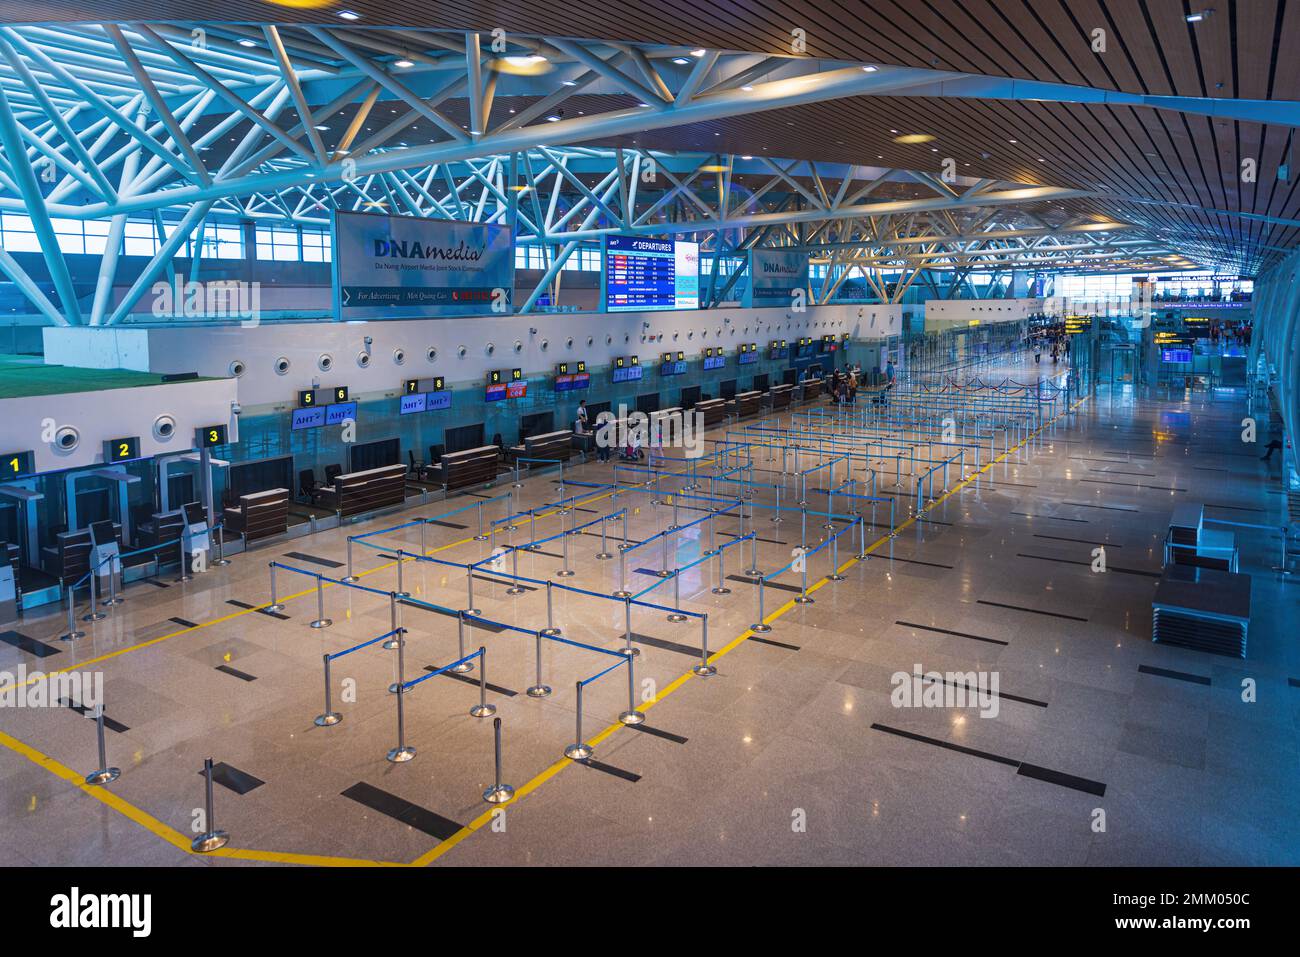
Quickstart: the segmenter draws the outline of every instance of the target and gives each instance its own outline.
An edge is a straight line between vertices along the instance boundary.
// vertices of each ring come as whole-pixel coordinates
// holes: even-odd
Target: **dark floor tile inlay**
[[[194,628],[198,627],[198,624],[187,619],[174,616],[168,619],[170,621],[188,628]]]
[[[786,650],[797,651],[801,650],[801,646],[799,646],[767,638],[757,635],[751,634],[747,640],[771,646],[778,647]]]
[[[632,637],[633,643],[643,644],[663,650],[672,651],[695,658],[699,658],[701,653],[700,648],[687,645],[668,640],[633,632]]]
[[[952,570],[955,566],[944,564],[924,561],[896,556],[876,556],[882,558],[886,561],[892,562],[896,561],[901,562],[944,569]]]
[[[213,765],[213,781],[240,795],[245,794],[263,785],[264,781],[251,774],[247,773],[224,762],[220,762]],[[201,776],[203,771],[198,772]]]
[[[360,782],[341,792],[343,796],[416,829],[440,841],[450,838],[461,830],[461,825],[432,811],[428,810],[364,782]]]
[[[1019,775],[1069,788],[1098,796],[1104,796],[1106,787],[1104,783],[1098,782],[1031,764],[1021,763],[1017,771]]]
[[[334,568],[343,567],[344,563],[306,553],[296,551],[287,553],[285,557],[320,565],[325,567]]]
[[[467,525],[440,520],[435,520],[431,519],[427,520],[427,524],[437,525],[443,527],[459,530],[464,530],[468,528]]]
[[[990,690],[989,692],[1004,700],[1009,700],[1044,708],[1049,707],[1047,702],[998,691],[994,692]],[[981,689],[966,682],[949,681],[945,678],[940,677],[936,679],[924,678],[922,680],[937,680],[941,683],[956,688],[964,688],[971,693],[978,693]]]
[[[1013,511],[1009,514],[1032,518],[1033,519],[1041,519],[1059,521],[1063,521],[1075,523],[1088,524],[1088,520],[1055,516],[1039,515],[1029,513]]]
[[[1141,511],[1137,507],[1115,506],[1092,503],[1086,503],[1063,501],[1062,504],[1073,507],[1083,507],[1135,513]]]
[[[256,680],[256,676],[238,670],[228,665],[222,664],[214,669],[224,673],[241,679],[246,682],[250,682]]]
[[[1088,561],[1069,559],[1059,557],[1035,555],[1026,553],[1016,553],[1017,557],[1049,562],[1091,567],[1092,563]],[[1112,565],[1107,565],[1105,571],[1110,572],[1143,576],[1153,578],[1161,578],[1163,573],[1156,571],[1134,569]]]
[[[66,698],[59,698],[59,704],[72,710],[81,715],[93,718],[95,714],[92,710],[81,704]],[[124,733],[129,730],[129,727],[105,714],[104,723],[106,729],[119,733]]]
[[[1179,680],[1209,686],[1211,685],[1211,677],[1145,665],[1140,665],[1138,669],[1139,673]]]
[[[290,616],[277,612],[272,612],[265,608],[256,606],[239,600],[229,599],[226,603],[233,606],[248,610],[255,610],[259,613],[281,620],[289,620]]]
[[[796,593],[801,593],[801,588],[797,586],[781,582],[765,581],[764,588],[774,588],[788,591]],[[728,580],[754,585],[758,585],[758,579],[739,575],[727,575]]]
[[[1033,537],[1042,539],[1069,542],[1109,548],[1120,548],[1124,546],[1115,543],[1107,542],[1102,542],[1058,536],[1046,535],[1035,533]]]
[[[40,658],[45,658],[59,653],[63,650],[32,638],[19,632],[11,631],[0,632],[0,640],[22,651]]]
[[[688,742],[688,738],[665,730],[653,727],[645,723],[638,725],[633,725],[627,726],[634,730],[680,744],[684,745]]]
[[[895,624],[902,626],[920,629],[928,631],[960,637],[1003,646],[1007,646],[1008,642],[1001,640],[967,633],[900,620],[896,620]]]
[[[588,758],[577,763],[603,772],[630,782],[635,783],[641,779],[641,775],[598,761],[593,758]]]
[[[1019,775],[1104,797],[1106,784],[1030,764],[1023,763],[1015,759],[879,724],[873,722],[872,729],[1002,764],[1016,768]]]
[[[1059,618],[1082,622],[1088,622],[1087,618],[1015,605],[980,599],[977,603],[986,605]]]
[[[477,687],[479,683],[479,677],[448,671],[443,672],[442,676],[454,679]],[[489,691],[508,697],[517,697],[517,692],[495,684],[489,681],[486,686]],[[434,672],[445,666],[429,665],[424,667],[425,671]]]

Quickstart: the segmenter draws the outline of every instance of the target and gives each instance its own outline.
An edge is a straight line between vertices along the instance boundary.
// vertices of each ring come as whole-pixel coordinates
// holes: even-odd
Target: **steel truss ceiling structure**
[[[755,245],[794,245],[825,250],[836,278],[852,265],[875,277],[902,269],[933,284],[939,270],[953,283],[984,269],[1172,269],[1183,265],[1170,243],[1205,263],[1242,265],[1244,252],[1200,225],[1158,235],[1132,213],[1148,200],[1029,179],[976,178],[968,161],[921,173],[773,158],[716,154],[670,156],[651,143],[752,118],[760,121],[839,103],[907,99],[1108,104],[1250,122],[1266,118],[1296,123],[1296,103],[1137,95],[1055,83],[1016,84],[968,74],[679,46],[577,41],[556,37],[414,29],[358,29],[323,23],[295,25],[112,23],[0,27],[0,208],[32,216],[54,292],[52,300],[12,257],[0,251],[0,268],[52,322],[117,322],[207,220],[226,216],[311,221],[334,205],[513,223],[522,243],[544,243],[557,252],[541,289],[579,244],[610,231],[695,233],[718,256]],[[88,316],[84,316],[50,219],[109,219],[110,241]],[[117,309],[108,308],[125,220],[165,214],[173,225],[158,254]],[[817,146],[822,129],[808,128],[802,137]]]

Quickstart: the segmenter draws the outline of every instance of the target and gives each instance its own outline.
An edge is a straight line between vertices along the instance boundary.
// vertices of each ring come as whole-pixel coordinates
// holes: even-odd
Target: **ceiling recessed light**
[[[752,155],[742,155],[741,158],[743,160],[750,160],[752,159]]]
[[[548,122],[558,122],[561,118],[557,115],[551,115],[546,118]]]
[[[241,46],[247,48],[255,47],[256,45],[255,41],[247,38],[241,38],[237,43]]]
[[[352,21],[358,20],[361,18],[359,14],[353,11],[344,9],[338,12],[337,16],[345,20]]]
[[[676,57],[672,59],[673,64],[684,65],[690,62],[689,58],[683,57]]]
[[[690,51],[691,56],[699,58],[704,56],[707,51],[703,48],[697,48]]]
[[[414,62],[410,60],[403,57],[403,58],[394,61],[394,65],[399,68],[405,69],[414,66]]]
[[[752,92],[754,88],[752,85],[745,85],[741,87],[742,91],[748,92]]]
[[[561,85],[572,87],[577,85],[575,81],[571,80],[564,80]]]
[[[532,54],[530,55],[513,55],[505,56],[501,58],[504,62],[512,66],[519,67],[529,67],[547,61],[546,57],[539,54]]]
[[[315,129],[319,131],[327,131],[331,128],[327,125],[315,125]]]
[[[894,141],[901,144],[920,144],[932,141],[936,138],[933,134],[915,133],[897,136]]]
[[[866,65],[861,68],[865,72],[876,72],[878,68],[875,66],[870,65]]]

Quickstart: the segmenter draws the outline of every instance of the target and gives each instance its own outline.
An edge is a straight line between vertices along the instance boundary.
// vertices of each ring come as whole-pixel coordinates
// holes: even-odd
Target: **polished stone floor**
[[[234,863],[663,864],[1211,865],[1300,863],[1300,818],[1294,813],[1300,686],[1295,624],[1300,588],[1274,574],[1279,535],[1284,513],[1276,466],[1240,440],[1245,395],[1228,391],[1139,397],[1103,390],[1066,417],[988,466],[912,517],[909,492],[881,474],[878,495],[896,500],[897,537],[890,539],[882,503],[866,561],[841,537],[842,582],[829,582],[830,548],[808,558],[811,604],[796,604],[800,575],[788,570],[764,591],[769,633],[755,635],[758,589],[747,576],[749,545],[724,550],[727,594],[719,594],[716,558],[683,571],[677,583],[685,612],[707,615],[714,676],[695,677],[703,630],[698,617],[674,624],[660,608],[633,608],[635,694],[647,721],[635,729],[616,723],[628,700],[627,666],[609,653],[624,646],[624,603],[603,597],[618,587],[618,558],[598,562],[599,524],[568,538],[574,577],[552,577],[564,566],[562,539],[519,557],[519,574],[600,594],[553,589],[554,622],[573,643],[542,641],[541,668],[552,695],[533,699],[536,639],[529,633],[546,625],[545,587],[506,595],[509,558],[474,581],[475,604],[494,625],[466,627],[466,649],[486,648],[490,700],[502,718],[504,773],[516,800],[496,812],[480,798],[493,779],[492,720],[472,717],[479,673],[431,676],[402,695],[409,763],[385,760],[396,743],[396,653],[375,643],[331,662],[336,726],[313,724],[323,707],[322,658],[388,632],[398,550],[420,552],[419,529],[407,528],[353,547],[359,590],[331,583],[321,590],[331,627],[316,629],[315,574],[344,575],[347,537],[472,506],[425,528],[429,561],[403,564],[404,678],[409,681],[458,658],[456,616],[467,603],[465,563],[489,556],[492,542],[473,541],[479,500],[487,522],[503,514],[504,501],[464,496],[256,550],[186,582],[140,582],[78,643],[62,642],[64,616],[28,617],[0,647],[0,669],[84,669],[104,674],[108,758],[123,774],[105,790],[75,783],[97,764],[93,724],[71,707],[0,709],[0,864],[230,864]],[[1202,502],[1209,518],[1231,521],[1254,589],[1248,656],[1242,661],[1151,644],[1150,604],[1172,507]],[[629,542],[648,540],[671,520],[669,493],[683,478],[610,497],[611,464],[592,462],[566,470],[566,493],[582,495],[568,515],[538,514],[539,537],[627,508]],[[921,670],[997,675],[997,708],[894,706],[892,676]],[[680,497],[678,522],[704,521],[670,537],[669,566],[691,564],[706,549],[750,530],[734,513],[708,520],[707,501]],[[771,492],[759,492],[754,510],[756,566],[767,575],[789,562],[800,537],[800,514],[771,523]],[[215,790],[215,824],[231,834],[229,848],[206,857],[185,850],[202,820],[204,758],[222,768]],[[658,539],[627,553],[629,589],[653,585],[664,556]],[[583,733],[596,755],[580,765],[561,754],[575,740],[575,682],[614,667],[583,688]],[[555,476],[535,475],[515,492],[518,509],[557,500]],[[277,572],[283,612],[268,615],[270,560],[310,573]],[[671,580],[643,599],[673,605]],[[810,549],[831,533],[809,518]],[[754,481],[777,481],[760,454]],[[1092,571],[1096,547],[1105,547],[1107,571]],[[1026,379],[1047,371],[1033,367],[1000,370]],[[1255,700],[1243,701],[1243,679],[1253,679]],[[612,552],[622,522],[606,523]],[[477,494],[505,495],[510,481]]]

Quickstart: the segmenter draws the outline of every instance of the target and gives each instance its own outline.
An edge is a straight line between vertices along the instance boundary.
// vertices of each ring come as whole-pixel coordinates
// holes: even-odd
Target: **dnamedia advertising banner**
[[[514,257],[511,230],[506,226],[380,214],[335,211],[332,218],[334,311],[336,320],[421,318],[510,313],[514,279]]]
[[[771,306],[791,306],[793,289],[807,289],[809,274],[808,255],[806,251],[758,248],[750,250],[750,278],[749,287],[742,303],[744,307]]]

